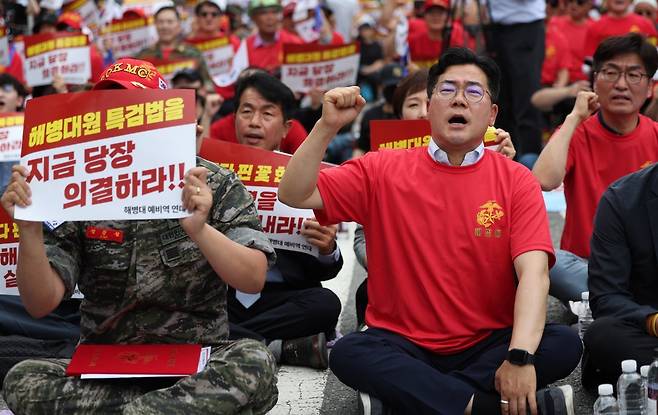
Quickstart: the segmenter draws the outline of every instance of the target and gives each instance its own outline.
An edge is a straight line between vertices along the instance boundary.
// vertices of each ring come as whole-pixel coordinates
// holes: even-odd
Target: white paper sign
[[[282,67],[282,82],[295,92],[306,93],[312,89],[329,90],[333,88],[354,85],[356,81],[358,73],[359,58],[358,47],[354,44],[336,46],[306,45],[284,45],[284,63]]]
[[[112,50],[115,59],[134,56],[143,49],[155,42],[153,29],[148,23],[148,19],[133,19],[131,20],[114,22],[102,30],[101,36],[104,48]]]
[[[0,162],[14,161],[18,161],[20,157],[23,129],[23,115],[4,115],[0,117]]]

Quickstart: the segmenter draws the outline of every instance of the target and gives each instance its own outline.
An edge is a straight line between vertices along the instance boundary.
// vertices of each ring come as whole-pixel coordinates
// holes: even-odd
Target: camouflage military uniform
[[[170,414],[245,413],[264,413],[276,403],[276,362],[263,344],[251,340],[227,341],[226,285],[218,276],[176,220],[67,222],[44,235],[47,256],[65,284],[67,297],[71,295],[77,282],[85,297],[81,305],[81,343],[199,343],[214,347],[207,367],[199,374],[163,385],[163,380],[97,381],[65,377],[66,360],[25,361],[11,369],[4,383],[4,398],[15,414],[92,413],[166,413]],[[213,205],[207,222],[235,242],[263,251],[271,265],[275,259],[274,251],[262,231],[251,196],[232,172],[215,167],[207,181],[214,194]],[[88,226],[123,231],[123,243],[86,238]],[[206,165],[207,161],[199,159],[199,164]]]
[[[171,61],[184,60],[190,58],[197,60],[197,65],[195,69],[199,70],[205,88],[209,91],[214,91],[214,85],[202,53],[195,47],[186,43],[179,43],[169,55],[169,60]],[[163,59],[163,54],[159,44],[157,43],[152,46],[146,48],[140,51],[135,58],[145,60],[154,63],[157,67],[158,61]]]

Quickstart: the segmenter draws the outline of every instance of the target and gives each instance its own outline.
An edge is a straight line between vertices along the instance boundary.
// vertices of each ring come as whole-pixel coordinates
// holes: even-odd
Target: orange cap
[[[68,11],[63,13],[58,17],[57,22],[57,26],[65,25],[75,30],[81,30],[82,28],[83,21],[80,15],[75,12]]]

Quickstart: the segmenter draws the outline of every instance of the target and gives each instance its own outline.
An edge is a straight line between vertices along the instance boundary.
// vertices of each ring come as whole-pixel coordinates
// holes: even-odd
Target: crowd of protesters
[[[7,39],[6,64],[0,68],[0,115],[22,112],[27,101],[44,96],[107,89],[194,89],[196,98],[197,154],[223,141],[293,155],[280,186],[279,199],[290,206],[315,210],[299,232],[318,252],[317,257],[273,247],[262,231],[253,200],[236,175],[201,158],[186,176],[182,201],[193,216],[182,220],[102,222],[127,234],[125,240],[113,246],[82,240],[89,222],[43,223],[22,221],[17,275],[20,297],[0,294],[0,331],[10,346],[34,348],[33,355],[6,355],[0,340],[4,397],[14,413],[266,413],[276,402],[276,363],[331,369],[342,382],[358,391],[363,413],[573,414],[573,390],[568,386],[548,386],[573,372],[582,357],[582,384],[591,391],[600,383],[615,383],[623,359],[649,364],[658,345],[658,219],[656,166],[658,159],[658,99],[654,79],[658,65],[658,7],[655,0],[391,0],[369,1],[204,0],[196,2],[95,1],[63,3],[30,1],[2,4]],[[184,380],[126,383],[82,380],[64,375],[69,358],[77,343],[202,343],[214,346],[208,368]],[[294,91],[282,81],[285,45],[352,45],[360,47],[355,85]],[[57,72],[47,84],[29,78],[24,42],[33,35],[82,33],[89,41],[89,80],[72,84]],[[341,309],[340,299],[320,282],[337,277],[344,263],[336,238],[341,222],[358,222],[353,249],[369,276],[356,292],[358,331],[343,336],[335,330]],[[373,152],[371,120],[427,120],[432,137],[428,148]],[[548,293],[567,305],[588,290],[595,320],[581,343],[573,327],[545,324]],[[153,41],[131,56],[118,57],[118,45],[104,38],[106,26],[132,19],[145,21]],[[31,203],[26,168],[1,162],[2,207],[10,213]],[[560,249],[553,250],[542,193],[563,186],[567,207]],[[196,43],[224,37],[233,51],[232,76],[217,77]],[[181,233],[173,248],[198,253],[170,262],[157,236],[169,228]],[[173,273],[209,290],[188,290],[175,307],[168,303],[179,294],[167,279]],[[485,148],[481,140],[488,127],[495,127],[495,147]],[[141,272],[156,281],[147,287],[137,285]],[[130,287],[121,294],[106,294],[113,284]],[[342,166],[319,171],[322,160]],[[71,298],[77,283],[85,298]],[[134,67],[147,71],[148,77],[136,77]]]

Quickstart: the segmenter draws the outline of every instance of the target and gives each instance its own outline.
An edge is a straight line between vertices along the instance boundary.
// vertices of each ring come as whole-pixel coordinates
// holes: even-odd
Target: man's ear
[[[292,119],[290,119],[284,122],[284,138],[287,136],[292,126]]]
[[[495,125],[495,121],[497,117],[498,112],[498,108],[497,104],[493,104],[490,111],[489,121],[489,125],[491,126]]]
[[[24,104],[25,98],[25,97],[19,95],[17,101],[17,109],[22,109]]]

